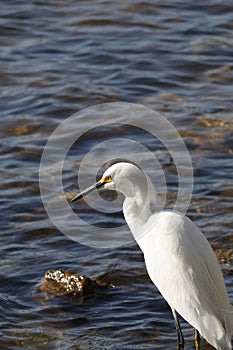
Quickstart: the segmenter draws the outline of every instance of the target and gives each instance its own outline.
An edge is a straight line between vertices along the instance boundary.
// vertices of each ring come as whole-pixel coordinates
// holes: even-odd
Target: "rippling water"
[[[173,124],[184,139],[191,155],[195,178],[194,193],[188,214],[201,228],[215,249],[227,251],[232,248],[232,205],[233,109],[232,100],[233,78],[233,33],[232,16],[233,6],[230,1],[148,1],[76,1],[72,0],[32,1],[1,1],[0,28],[1,56],[0,66],[1,96],[1,140],[0,144],[1,170],[1,260],[0,287],[1,313],[0,328],[2,349],[175,349],[176,333],[169,308],[150,281],[145,271],[142,254],[134,242],[123,247],[108,249],[91,248],[70,240],[51,223],[44,209],[40,196],[38,170],[43,149],[52,131],[67,117],[83,108],[99,103],[119,101],[139,103],[163,113]],[[116,287],[99,292],[95,297],[85,301],[50,298],[38,291],[38,284],[47,269],[66,268],[73,272],[85,274],[92,278],[102,276]],[[114,135],[117,128],[95,130],[84,136],[78,152],[70,152],[68,166],[64,172],[64,185],[67,191],[74,191],[76,184],[76,169],[94,139],[101,143],[110,134]],[[176,187],[176,172],[166,153],[160,152],[160,156],[171,192],[167,205],[171,205]],[[86,220],[103,221],[99,214],[80,203],[80,211]],[[223,268],[230,296],[233,300],[232,264],[225,264]],[[191,326],[183,323],[187,349],[193,349]],[[124,223],[121,213],[108,216],[109,225],[114,226],[115,222]],[[132,136],[136,131],[130,127],[123,129],[124,138]],[[87,129],[93,128],[94,117],[86,120]],[[144,144],[149,147],[151,141],[141,134]],[[104,152],[112,158],[111,148]],[[203,349],[210,348],[203,342]]]

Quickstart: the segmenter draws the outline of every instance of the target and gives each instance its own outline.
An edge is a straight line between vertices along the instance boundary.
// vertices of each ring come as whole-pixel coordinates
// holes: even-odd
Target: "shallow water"
[[[176,128],[185,141],[192,159],[195,179],[193,195],[188,214],[197,223],[216,250],[227,251],[232,248],[232,194],[233,120],[232,116],[233,54],[232,4],[228,1],[198,1],[194,3],[183,1],[126,1],[122,2],[98,1],[6,1],[1,3],[0,26],[1,56],[0,66],[1,92],[1,126],[0,130],[1,186],[0,240],[2,248],[1,255],[0,292],[1,318],[0,323],[1,349],[175,349],[176,333],[169,308],[147,276],[142,255],[136,243],[105,249],[98,249],[74,242],[61,233],[50,221],[42,203],[39,188],[39,166],[43,150],[50,135],[59,124],[73,113],[95,104],[119,101],[142,104],[161,112]],[[165,204],[172,208],[177,188],[177,176],[175,166],[170,160],[169,153],[154,139],[130,126],[119,129],[115,124],[106,128],[101,125],[83,136],[82,142],[69,153],[63,174],[63,182],[66,193],[74,193],[77,185],[77,167],[91,147],[115,136],[135,139],[154,151],[164,171],[169,192]],[[49,298],[39,292],[37,287],[46,270],[62,268],[94,278],[101,277],[116,287],[99,292],[96,296],[85,301]],[[110,215],[100,213],[88,207],[83,202],[72,208],[86,220],[98,226],[116,227],[122,233],[124,221],[121,212]],[[232,260],[222,265],[229,294],[233,300]],[[189,325],[182,323],[186,340],[186,349],[193,349],[193,331]],[[115,153],[105,147],[99,150],[99,155],[110,159],[122,156],[124,143],[121,152],[117,149]],[[92,129],[99,119],[86,118],[86,130]],[[83,176],[90,174],[90,160],[83,169]],[[156,186],[156,172],[151,171]],[[203,342],[203,349],[210,348]],[[106,200],[113,200],[106,194]]]

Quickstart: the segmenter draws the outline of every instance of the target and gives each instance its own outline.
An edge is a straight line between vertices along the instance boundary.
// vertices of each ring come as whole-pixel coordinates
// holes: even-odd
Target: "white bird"
[[[132,233],[143,253],[147,270],[151,279],[172,309],[178,334],[179,349],[184,349],[184,340],[178,318],[177,313],[191,325],[195,328],[195,342],[196,350],[200,348],[199,334],[218,350],[232,350],[231,339],[233,331],[233,309],[226,290],[222,273],[213,250],[207,240],[195,224],[187,217],[177,212],[167,210],[156,212],[156,192],[150,180],[140,168],[130,163],[120,162],[109,167],[98,182],[73,198],[72,201],[82,198],[95,189],[100,187],[121,192],[125,197],[123,205],[123,211],[125,219]]]

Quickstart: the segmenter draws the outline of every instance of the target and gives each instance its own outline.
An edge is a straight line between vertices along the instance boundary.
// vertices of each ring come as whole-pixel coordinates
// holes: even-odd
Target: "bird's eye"
[[[110,183],[112,181],[112,177],[111,176],[107,176],[103,179],[105,183]]]

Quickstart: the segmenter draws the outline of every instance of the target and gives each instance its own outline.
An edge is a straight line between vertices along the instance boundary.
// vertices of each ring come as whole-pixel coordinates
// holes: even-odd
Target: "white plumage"
[[[145,263],[150,278],[173,310],[177,312],[189,323],[213,346],[219,350],[232,350],[231,337],[233,329],[233,309],[226,291],[223,276],[215,255],[207,240],[195,224],[188,218],[179,213],[171,211],[156,212],[156,193],[151,182],[141,169],[130,163],[121,162],[113,165],[106,170],[99,182],[74,198],[73,201],[80,198],[96,188],[101,187],[121,192],[125,197],[123,208],[125,219],[133,235],[144,254]]]

